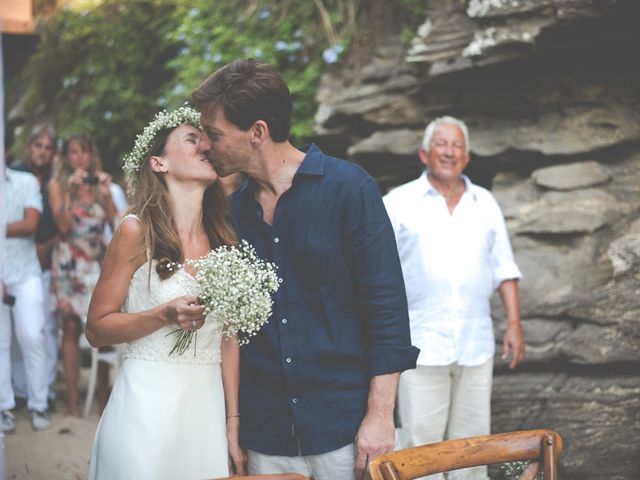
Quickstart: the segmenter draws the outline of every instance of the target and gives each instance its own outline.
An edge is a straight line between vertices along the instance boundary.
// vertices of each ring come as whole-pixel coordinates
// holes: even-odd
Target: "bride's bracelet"
[[[233,415],[228,415],[226,416],[226,420],[229,420],[231,418],[239,418],[240,416],[240,414],[231,414]]]

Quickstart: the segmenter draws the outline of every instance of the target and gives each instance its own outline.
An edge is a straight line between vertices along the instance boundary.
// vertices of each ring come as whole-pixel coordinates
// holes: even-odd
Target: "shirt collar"
[[[305,156],[294,176],[303,175],[323,176],[325,168],[325,157],[323,153],[314,143],[304,146],[298,149],[305,153]],[[253,192],[255,189],[255,183],[251,177],[247,176],[247,177],[239,189],[242,195],[248,195],[253,196]]]
[[[324,154],[314,143],[301,147],[300,150],[306,154],[295,175],[309,175],[322,176],[324,175],[325,161]]]
[[[418,184],[423,196],[432,195],[441,195],[430,182],[427,175],[428,171],[426,168],[421,175],[418,180]],[[465,184],[465,190],[464,194],[469,193],[474,201],[478,199],[473,184],[467,176],[463,174],[461,176]]]

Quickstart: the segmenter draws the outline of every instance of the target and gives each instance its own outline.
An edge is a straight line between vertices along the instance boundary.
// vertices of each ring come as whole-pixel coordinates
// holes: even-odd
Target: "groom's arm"
[[[368,462],[377,456],[393,450],[395,441],[395,429],[393,415],[396,395],[399,378],[399,373],[384,374],[371,378],[368,400],[367,412],[360,426],[355,439],[356,455],[355,467],[356,471],[356,478],[362,478],[363,474],[367,467]]]
[[[345,242],[348,246],[347,253],[360,303],[360,309],[366,322],[365,349],[367,353],[370,382],[367,410],[356,435],[356,474],[359,479],[367,466],[367,462],[376,456],[393,450],[395,437],[393,414],[400,372],[415,367],[419,350],[411,344],[406,294],[394,233],[377,186],[371,177],[365,177],[353,192],[347,208],[345,228]]]

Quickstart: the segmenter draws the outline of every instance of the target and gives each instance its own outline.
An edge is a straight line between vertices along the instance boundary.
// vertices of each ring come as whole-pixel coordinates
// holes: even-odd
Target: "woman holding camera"
[[[106,249],[104,229],[108,222],[112,226],[116,213],[110,193],[111,176],[100,170],[100,160],[93,142],[85,135],[72,135],[64,143],[48,188],[49,201],[61,239],[54,248],[52,259],[52,290],[56,300],[56,309],[61,315],[63,326],[62,353],[69,415],[79,416],[78,403],[78,384],[80,353],[78,342],[82,329],[82,319],[86,318],[93,289],[100,274],[100,264]],[[105,406],[108,396],[108,365],[99,365],[97,395],[101,408]]]

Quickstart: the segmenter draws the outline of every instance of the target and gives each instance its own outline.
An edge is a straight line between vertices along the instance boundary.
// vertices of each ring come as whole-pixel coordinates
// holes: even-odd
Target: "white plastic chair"
[[[83,414],[84,417],[89,416],[94,398],[97,383],[98,369],[98,362],[105,362],[114,367],[114,379],[122,362],[123,346],[119,345],[114,346],[113,350],[102,352],[98,349],[93,347],[89,344],[85,334],[82,334],[80,340],[80,347],[82,350],[91,349],[91,362],[88,385]],[[83,326],[86,326],[86,315],[83,319]]]
[[[113,350],[106,352],[100,352],[97,348],[92,348],[92,355],[89,381],[84,409],[84,416],[86,417],[90,414],[91,408],[95,395],[95,391],[97,382],[98,366],[98,361],[106,362],[114,367],[114,377],[116,376],[121,364],[122,354],[120,346],[114,346]]]

